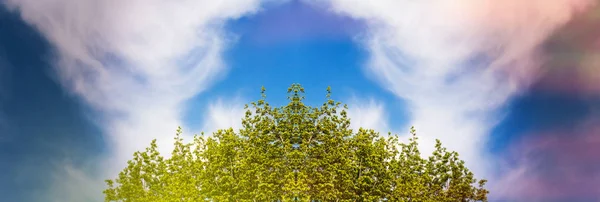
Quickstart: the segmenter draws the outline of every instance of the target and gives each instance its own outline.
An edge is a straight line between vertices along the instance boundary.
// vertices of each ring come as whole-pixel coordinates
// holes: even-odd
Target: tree
[[[242,129],[236,131],[230,129],[216,131],[211,137],[195,136],[191,143],[185,143],[181,137],[182,129],[178,129],[175,138],[175,147],[170,158],[166,159],[159,154],[155,141],[143,152],[135,152],[133,158],[115,180],[106,180],[108,187],[104,192],[106,201],[150,201],[154,202],[187,201],[407,201],[424,202],[487,201],[488,190],[484,189],[485,180],[477,181],[455,152],[448,152],[437,140],[436,149],[429,158],[422,158],[419,151],[415,129],[411,128],[412,137],[408,143],[399,143],[397,135],[380,136],[375,130],[360,129],[354,132],[350,127],[350,120],[346,113],[347,106],[330,99],[330,88],[327,88],[327,101],[320,107],[304,106],[304,88],[294,83],[288,90],[289,104],[281,107],[272,107],[266,102],[265,89],[262,87],[262,98],[246,107],[246,114],[242,121]]]

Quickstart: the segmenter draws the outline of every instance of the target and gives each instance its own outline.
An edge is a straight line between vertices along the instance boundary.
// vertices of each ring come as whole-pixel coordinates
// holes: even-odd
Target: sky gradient
[[[490,201],[600,201],[600,39],[600,8],[594,0],[507,0],[503,1],[453,0],[429,1],[393,0],[261,0],[186,1],[134,0],[128,1],[2,0],[0,8],[0,180],[0,195],[6,201],[102,201],[103,180],[116,175],[134,152],[147,146],[152,139],[158,139],[161,151],[168,154],[176,127],[181,125],[188,136],[230,127],[240,127],[243,105],[259,98],[261,85],[267,87],[267,101],[276,105],[286,104],[285,90],[291,83],[300,83],[307,89],[307,104],[317,105],[325,101],[326,86],[332,86],[333,98],[348,104],[353,128],[364,127],[375,129],[386,135],[388,131],[406,136],[410,126],[415,125],[425,153],[432,149],[434,139],[439,138],[449,149],[458,151],[477,176],[489,179]]]

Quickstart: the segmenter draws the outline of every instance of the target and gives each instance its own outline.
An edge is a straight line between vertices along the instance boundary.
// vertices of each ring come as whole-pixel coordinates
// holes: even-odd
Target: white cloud
[[[361,127],[364,129],[372,129],[381,134],[379,135],[387,135],[390,130],[388,123],[388,115],[386,112],[384,104],[381,102],[377,102],[374,98],[370,98],[366,100],[361,100],[356,97],[352,97],[348,103],[347,101],[348,107],[348,111],[347,109],[348,116],[351,120],[351,127],[354,131],[358,131]]]
[[[329,2],[334,12],[364,20],[370,27],[363,42],[372,55],[367,69],[381,85],[402,98],[408,101],[413,124],[416,128],[425,154],[433,149],[435,138],[440,139],[450,149],[457,151],[478,176],[489,176],[489,160],[484,155],[483,147],[490,129],[499,119],[495,112],[513,96],[517,94],[535,79],[541,71],[538,65],[541,61],[538,46],[556,29],[567,22],[575,13],[592,4],[593,0],[532,0],[528,1],[514,0],[492,1],[470,0],[374,0],[370,1],[356,0],[312,0],[319,2]]]
[[[105,188],[102,183],[98,183],[97,179],[91,176],[91,174],[77,167],[73,167],[71,163],[62,163],[62,165],[56,165],[56,169],[54,173],[50,173],[53,181],[59,181],[62,183],[56,183],[52,186],[48,188],[48,192],[33,198],[37,201],[45,201],[49,200],[54,201],[63,201],[67,202],[84,201],[99,201],[103,198],[101,191],[98,191]],[[66,190],[71,191],[77,191],[77,193],[64,194]],[[66,179],[65,176],[69,176]]]
[[[236,131],[242,128],[242,119],[245,115],[244,102],[238,97],[225,102],[222,98],[217,99],[208,105],[207,111],[204,118],[202,130],[206,135],[210,135],[220,129],[227,129],[232,128]]]
[[[221,53],[230,41],[222,29],[223,23],[227,20],[251,13],[258,9],[259,0],[183,0],[175,1],[153,0],[76,0],[7,0],[3,2],[7,8],[19,12],[24,20],[39,30],[56,49],[56,71],[63,86],[100,114],[97,121],[103,128],[110,154],[106,162],[97,162],[98,166],[106,166],[104,176],[92,181],[101,183],[106,175],[113,177],[116,172],[122,168],[134,151],[142,149],[148,145],[152,139],[158,139],[160,150],[169,153],[175,130],[181,123],[181,111],[187,99],[201,92],[218,76],[224,72],[225,66],[221,60]],[[62,195],[65,200],[75,201],[89,186],[61,186],[70,181],[63,179],[70,177],[77,181],[87,176],[68,171],[56,186],[66,188],[60,192],[53,193],[52,196]],[[51,198],[47,201],[65,201],[58,198]]]

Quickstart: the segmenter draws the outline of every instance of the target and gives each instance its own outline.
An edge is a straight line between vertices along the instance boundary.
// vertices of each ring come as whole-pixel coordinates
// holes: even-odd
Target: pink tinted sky
[[[502,198],[538,201],[543,201],[561,199],[573,199],[579,197],[583,200],[600,200],[600,146],[600,118],[599,113],[592,113],[594,117],[589,118],[585,123],[570,127],[556,128],[550,128],[528,135],[517,144],[511,145],[507,155],[506,173],[497,185],[500,191],[494,194]]]
[[[504,154],[501,176],[492,186],[494,198],[512,201],[600,201],[600,7],[597,6],[584,14],[579,14],[558,30],[547,40],[541,46],[542,58],[547,59],[543,63],[540,74],[529,91],[536,91],[559,96],[573,97],[587,102],[581,104],[590,106],[586,117],[579,119],[573,123],[540,128],[522,135],[515,143],[510,145]],[[555,113],[556,109],[547,109],[544,114],[550,116],[562,116]]]
[[[597,7],[586,14],[577,17],[551,37],[545,45],[545,52],[549,60],[545,65],[548,72],[542,78],[536,87],[541,90],[552,91],[588,96],[600,96],[600,8]]]

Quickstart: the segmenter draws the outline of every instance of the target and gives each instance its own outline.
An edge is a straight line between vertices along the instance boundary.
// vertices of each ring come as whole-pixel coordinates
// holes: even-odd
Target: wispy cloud
[[[497,182],[494,195],[505,200],[538,201],[547,201],[561,199],[572,201],[596,201],[600,196],[600,160],[597,155],[600,151],[598,144],[600,144],[600,120],[596,117],[591,117],[586,121],[570,128],[552,127],[543,131],[539,131],[510,146],[508,162],[513,162],[503,166],[507,174]]]
[[[578,16],[564,27],[556,32],[544,45],[544,52],[547,56],[549,60],[545,63],[546,67],[547,73],[536,86],[536,90],[551,91],[565,93],[572,95],[591,97],[600,97],[600,4],[591,9],[583,15]]]
[[[361,127],[364,129],[373,129],[378,132],[382,135],[387,135],[390,130],[388,123],[388,115],[386,112],[384,104],[375,100],[374,98],[366,99],[360,99],[356,97],[353,97],[347,102],[348,106],[348,111],[347,109],[348,116],[351,120],[351,127],[354,131],[358,131]]]
[[[110,154],[106,162],[98,162],[98,165],[106,165],[107,172],[101,177],[111,176],[122,167],[133,151],[141,149],[150,143],[150,139],[158,139],[160,148],[167,152],[170,148],[174,131],[181,123],[181,112],[183,105],[187,99],[203,91],[216,77],[224,72],[225,66],[221,58],[222,51],[229,44],[230,40],[221,28],[224,21],[257,11],[260,0],[230,0],[216,1],[194,0],[171,1],[151,0],[106,0],[102,1],[90,0],[71,1],[67,0],[7,0],[3,3],[9,9],[20,13],[24,20],[39,30],[56,49],[56,71],[63,86],[90,106],[99,115],[96,120],[103,128]],[[65,187],[61,192],[55,192],[53,196],[82,194],[90,186],[60,186],[71,181],[64,178],[73,178],[77,181],[83,177],[69,170],[62,179],[56,181],[58,187]],[[57,198],[52,198],[47,200],[64,201]],[[76,201],[77,197],[65,197]]]
[[[101,201],[103,197],[101,191],[105,187],[104,184],[98,182],[99,179],[94,175],[80,167],[75,166],[69,162],[60,161],[56,163],[56,168],[54,172],[49,172],[51,180],[55,182],[52,186],[47,189],[47,193],[40,193],[32,198],[37,201],[63,201],[67,202],[86,201]]]
[[[363,42],[371,54],[368,70],[382,86],[409,102],[412,119],[411,125],[415,125],[426,153],[433,149],[433,138],[441,139],[450,149],[458,151],[466,162],[480,176],[490,176],[489,161],[484,155],[484,147],[489,130],[501,117],[497,116],[498,109],[528,86],[540,75],[542,59],[539,47],[556,29],[565,24],[577,13],[593,4],[593,0],[559,0],[553,1],[537,0],[525,1],[515,0],[493,1],[463,0],[439,0],[435,1],[389,0],[370,1],[352,0],[328,0],[334,12],[365,20],[369,25],[369,30]]]
[[[236,131],[241,128],[242,124],[242,119],[245,115],[246,110],[244,108],[244,103],[240,97],[235,97],[235,98],[226,100],[219,98],[210,103],[206,110],[205,116],[204,117],[202,130],[206,135],[210,135],[220,129],[227,129],[232,128]]]
[[[495,195],[500,198],[505,198],[509,200],[538,201],[562,200],[567,201],[594,201],[600,199],[600,160],[596,154],[600,152],[597,146],[600,142],[600,62],[598,55],[600,51],[599,41],[600,37],[599,22],[600,4],[584,14],[576,17],[564,27],[557,31],[543,46],[544,53],[549,59],[544,65],[545,74],[536,83],[534,87],[535,91],[558,97],[568,98],[569,102],[561,102],[558,109],[548,108],[536,112],[536,117],[551,116],[569,120],[529,131],[513,142],[508,146],[506,154],[502,159],[506,164],[500,167],[507,175],[499,179]],[[556,113],[574,104],[582,108],[583,115],[579,117],[569,117],[568,113]]]

